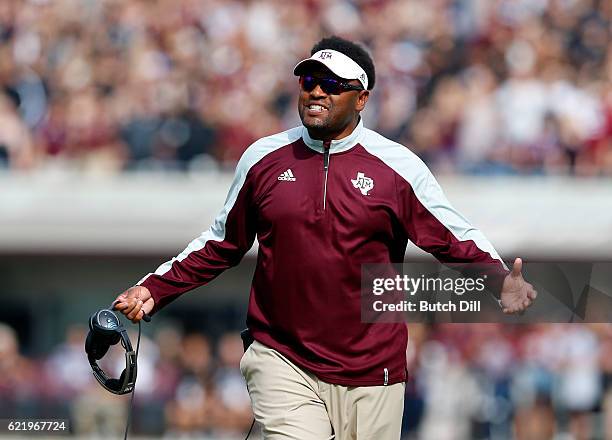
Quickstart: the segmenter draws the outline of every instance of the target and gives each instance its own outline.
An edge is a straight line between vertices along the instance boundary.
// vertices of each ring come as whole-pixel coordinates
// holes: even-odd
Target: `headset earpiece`
[[[105,336],[109,338],[109,343],[114,344],[119,341],[118,333],[124,328],[116,314],[110,310],[106,309],[103,309],[92,314],[89,320],[89,328],[97,334],[101,336]]]
[[[119,378],[120,379],[113,379],[115,378],[108,379],[107,384],[108,388],[117,389],[117,390],[121,389],[122,386],[125,378],[126,370],[124,369],[121,374]]]
[[[94,333],[90,331],[87,336],[86,340],[85,349],[87,354],[91,357],[96,360],[100,360],[107,352],[111,345],[97,338]]]

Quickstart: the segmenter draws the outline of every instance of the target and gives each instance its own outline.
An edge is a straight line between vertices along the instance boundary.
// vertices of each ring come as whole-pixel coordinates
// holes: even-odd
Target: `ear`
[[[356,103],[356,108],[355,106],[356,111],[360,112],[364,109],[367,102],[369,98],[369,91],[367,90],[363,90],[359,92]]]

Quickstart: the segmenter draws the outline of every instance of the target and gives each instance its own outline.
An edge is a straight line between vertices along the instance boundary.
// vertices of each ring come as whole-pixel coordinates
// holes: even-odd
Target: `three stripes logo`
[[[281,174],[278,178],[279,181],[296,181],[296,178],[295,178],[291,169],[287,169],[286,171]]]

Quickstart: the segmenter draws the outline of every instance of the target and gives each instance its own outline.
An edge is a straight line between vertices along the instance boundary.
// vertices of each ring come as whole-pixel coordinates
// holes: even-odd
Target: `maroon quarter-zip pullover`
[[[154,313],[183,293],[209,282],[223,271],[239,263],[257,237],[259,246],[256,269],[251,287],[247,323],[256,340],[277,350],[296,364],[328,382],[348,386],[392,384],[406,380],[406,360],[407,331],[404,324],[361,323],[360,292],[361,265],[365,263],[402,263],[408,239],[443,262],[473,262],[493,264],[504,270],[503,262],[489,241],[449,204],[437,182],[424,163],[408,149],[364,127],[361,121],[351,135],[326,145],[309,137],[307,130],[302,126],[258,140],[248,148],[237,165],[236,173],[224,206],[211,227],[188,245],[184,251],[141,280],[139,284],[149,289],[155,301]]]

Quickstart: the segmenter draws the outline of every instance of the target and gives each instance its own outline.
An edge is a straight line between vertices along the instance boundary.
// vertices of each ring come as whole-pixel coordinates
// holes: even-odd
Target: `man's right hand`
[[[134,323],[138,323],[143,318],[145,313],[149,315],[155,304],[150,292],[146,287],[140,286],[134,286],[121,293],[115,300],[115,304],[114,309],[122,313]]]

